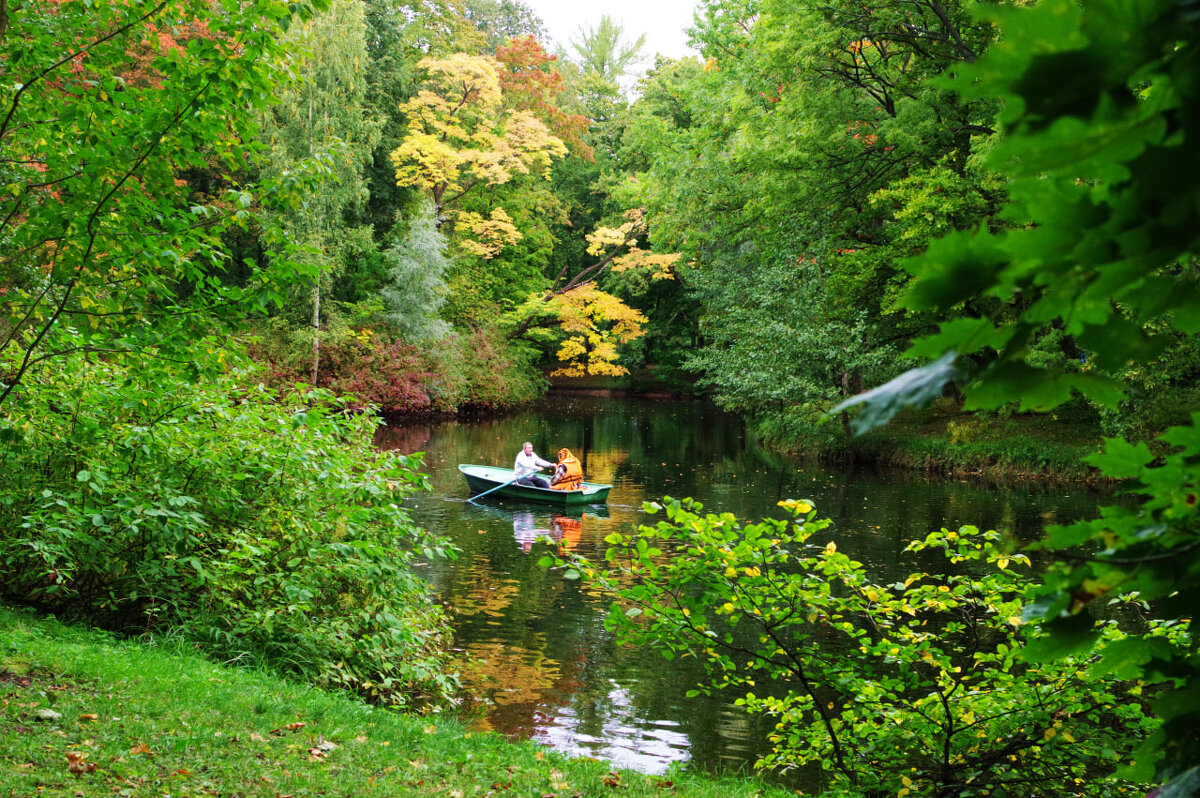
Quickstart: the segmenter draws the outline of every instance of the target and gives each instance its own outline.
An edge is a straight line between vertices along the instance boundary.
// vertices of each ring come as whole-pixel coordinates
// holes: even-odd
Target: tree
[[[561,72],[553,66],[558,58],[547,53],[537,39],[530,35],[511,39],[506,45],[497,48],[496,57],[503,67],[500,73],[501,86],[506,106],[513,109],[533,111],[580,159],[592,160],[592,149],[581,139],[588,127],[588,121],[583,115],[567,113],[558,106],[559,97],[566,89]]]
[[[424,58],[418,65],[429,74],[429,86],[402,107],[410,119],[406,139],[390,156],[396,168],[396,184],[415,186],[427,192],[439,217],[446,216],[454,221],[454,229],[463,235],[458,245],[485,258],[493,256],[521,236],[503,207],[493,207],[489,213],[458,214],[454,209],[464,195],[479,187],[503,185],[521,173],[548,177],[552,160],[566,155],[566,147],[532,112],[525,110],[503,110],[499,63],[489,57],[456,53],[444,59]]]
[[[299,78],[293,83],[279,87],[278,98],[263,126],[263,134],[270,146],[263,165],[263,174],[276,181],[292,173],[312,173],[311,189],[279,215],[285,234],[304,249],[299,257],[309,261],[316,274],[311,289],[311,384],[318,384],[323,290],[328,293],[332,271],[361,253],[374,250],[370,227],[345,223],[351,211],[366,201],[365,167],[371,162],[371,150],[379,134],[380,123],[365,114],[367,56],[363,4],[350,0],[334,0],[328,10],[289,30],[284,44],[294,52],[288,67]]]
[[[595,28],[580,28],[569,44],[576,56],[576,62],[584,73],[593,74],[614,84],[630,73],[630,69],[640,61],[646,38],[644,33],[632,42],[625,39],[623,27],[607,15],[603,15]]]
[[[407,231],[402,240],[385,253],[389,268],[389,285],[383,289],[383,298],[388,308],[387,319],[403,340],[418,343],[440,338],[449,332],[449,325],[438,319],[437,312],[444,302],[446,289],[444,277],[452,263],[446,255],[447,241],[439,230],[431,207],[427,206],[409,220]]]
[[[0,61],[11,76],[0,89],[0,310],[0,406],[10,402],[29,373],[50,359],[81,351],[172,367],[203,368],[217,353],[192,346],[194,340],[220,324],[237,322],[250,305],[269,301],[282,274],[296,274],[279,239],[266,234],[263,262],[246,264],[247,277],[236,287],[222,279],[229,265],[219,239],[222,231],[251,223],[256,196],[225,176],[247,166],[256,115],[271,101],[274,64],[281,51],[280,36],[292,18],[288,7],[262,0],[221,8],[192,0],[165,0],[150,6],[33,3],[11,8],[0,38]],[[221,176],[196,193],[188,181],[189,174],[209,174],[216,164]],[[325,5],[318,2],[294,4],[302,17]],[[272,195],[260,190],[258,198],[272,202]]]
[[[542,21],[528,5],[518,0],[466,0],[465,5],[466,16],[486,35],[488,50],[495,53],[515,39],[530,38],[537,40],[544,40],[547,34]]]
[[[1107,0],[1078,5],[1068,0],[1047,0],[1035,6],[996,7],[987,12],[1006,42],[948,78],[963,96],[1004,100],[1005,137],[988,157],[994,168],[1010,177],[1003,229],[981,228],[942,236],[905,266],[916,276],[905,305],[940,312],[966,303],[983,310],[987,301],[1022,297],[1016,313],[977,313],[940,324],[939,331],[914,343],[909,356],[937,359],[834,409],[863,406],[854,423],[862,430],[886,422],[898,408],[937,396],[951,379],[961,383],[968,409],[1052,410],[1080,393],[1099,406],[1117,409],[1123,394],[1121,372],[1130,366],[1152,369],[1168,343],[1200,332],[1200,285],[1195,267],[1200,238],[1195,151],[1200,130],[1194,111],[1200,95],[1195,66],[1200,49],[1200,29],[1190,5],[1158,0],[1133,5]],[[1131,595],[1153,603],[1155,614],[1188,630],[1200,601],[1197,486],[1200,482],[1200,413],[1161,435],[1153,452],[1146,443],[1110,438],[1090,461],[1109,477],[1128,481],[1141,503],[1131,508],[1109,508],[1096,520],[1048,529],[1044,547],[1060,553],[1029,616],[1046,619],[1051,638],[1028,652],[1030,659],[1048,659],[1093,646],[1099,633],[1092,610],[1097,599]],[[1162,730],[1135,755],[1130,777],[1169,783],[1163,794],[1195,795],[1200,778],[1200,699],[1195,642],[1188,636],[1174,641],[1135,640],[1105,652],[1095,669],[1154,684],[1154,710],[1165,720]],[[1039,362],[1035,343],[1053,329],[1072,338],[1086,361],[1073,371]]]
[[[551,374],[558,376],[580,376],[591,374],[618,376],[628,373],[628,368],[616,364],[622,346],[644,335],[645,316],[619,298],[599,289],[597,281],[608,272],[619,273],[636,271],[651,275],[650,279],[673,280],[678,254],[656,254],[642,249],[636,244],[646,231],[644,216],[640,209],[625,213],[626,222],[617,227],[599,227],[586,237],[589,243],[588,253],[597,259],[577,272],[564,265],[548,290],[531,298],[513,313],[511,339],[527,337],[540,342],[545,336],[538,332],[557,325],[557,359],[563,364]]]
[[[989,214],[1001,187],[971,156],[994,113],[995,101],[962,99],[930,83],[946,67],[975,59],[990,39],[989,27],[970,18],[971,2],[807,2],[715,0],[704,5],[696,35],[706,59],[702,69],[675,69],[656,80],[650,114],[634,113],[628,132],[630,148],[649,153],[630,191],[651,217],[659,246],[680,251],[692,266],[684,279],[699,305],[702,340],[689,363],[706,376],[721,402],[748,415],[760,432],[794,431],[811,425],[832,402],[864,380],[879,381],[894,375],[896,354],[931,322],[928,316],[895,304],[909,276],[895,266],[942,226],[961,230]]]

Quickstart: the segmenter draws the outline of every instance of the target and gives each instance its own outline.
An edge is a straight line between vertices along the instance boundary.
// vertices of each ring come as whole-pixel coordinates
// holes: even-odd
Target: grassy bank
[[[909,411],[899,414],[892,424],[854,440],[850,445],[858,458],[871,460],[878,464],[956,477],[971,476],[1001,480],[1044,479],[1091,481],[1097,479],[1097,470],[1082,459],[1098,450],[1102,434],[1096,424],[1042,414],[1025,414],[1004,416],[963,413],[947,401],[924,411]]]
[[[569,759],[527,743],[511,743],[494,734],[474,734],[455,721],[404,715],[372,707],[352,699],[243,670],[215,665],[183,652],[119,641],[92,630],[70,627],[21,611],[0,607],[0,692],[4,700],[0,723],[0,794],[16,796],[489,796],[694,796],[708,798],[787,794],[749,781],[717,780],[683,772],[654,777],[619,771],[604,762],[583,758]]]
[[[820,424],[808,418],[792,418],[769,412],[748,421],[749,432],[776,449],[820,462],[851,463],[917,471],[956,478],[975,478],[1005,482],[1024,480],[1098,481],[1098,471],[1082,459],[1100,448],[1101,430],[1095,419],[1062,417],[1049,414],[975,414],[961,411],[953,401],[942,400],[923,410],[903,410],[889,424],[860,437],[847,437],[840,421],[832,419]]]

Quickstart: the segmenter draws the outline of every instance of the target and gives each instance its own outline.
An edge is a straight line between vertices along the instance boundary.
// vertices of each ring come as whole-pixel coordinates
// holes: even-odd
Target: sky
[[[623,27],[626,40],[633,41],[644,32],[646,40],[643,50],[645,62],[639,65],[638,72],[652,66],[654,56],[657,52],[673,59],[698,54],[688,48],[684,29],[693,25],[693,13],[699,0],[523,0],[543,21],[554,44],[547,47],[552,51],[558,46],[568,50],[568,42],[576,37],[580,28],[595,28],[603,15],[607,15]]]

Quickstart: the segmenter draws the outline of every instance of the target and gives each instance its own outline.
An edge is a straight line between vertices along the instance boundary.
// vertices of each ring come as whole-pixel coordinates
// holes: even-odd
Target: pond
[[[910,569],[900,553],[907,542],[934,529],[972,524],[1031,539],[1044,524],[1068,522],[1094,513],[1107,497],[1080,486],[1048,490],[1036,484],[1002,488],[957,481],[924,479],[907,474],[816,467],[780,455],[747,440],[741,420],[704,402],[552,394],[542,402],[502,419],[381,428],[376,445],[406,453],[423,452],[434,490],[406,503],[421,526],[449,536],[462,551],[457,561],[426,564],[427,575],[452,617],[466,685],[480,700],[478,728],[533,740],[570,754],[607,759],[619,766],[657,774],[679,761],[713,773],[746,770],[765,749],[766,722],[743,714],[731,695],[709,699],[685,697],[703,676],[690,660],[668,662],[649,652],[616,646],[603,624],[609,600],[535,564],[546,551],[573,551],[601,560],[607,534],[647,521],[641,503],[668,496],[692,496],[714,512],[731,512],[743,520],[784,516],[776,504],[782,499],[809,499],[834,524],[823,533],[843,551],[873,568],[881,579],[902,579]],[[614,485],[607,505],[568,511],[484,497],[477,505],[465,501],[471,494],[456,467],[461,463],[508,466],[527,439],[545,460],[566,446],[583,462],[586,480]]]

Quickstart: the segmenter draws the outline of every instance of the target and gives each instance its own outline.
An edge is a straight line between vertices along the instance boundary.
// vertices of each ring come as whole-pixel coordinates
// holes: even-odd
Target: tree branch
[[[130,29],[162,11],[167,6],[167,0],[163,0],[140,17],[124,25],[117,28],[76,51],[71,53],[43,70],[25,83],[15,92],[9,110],[0,126],[0,141],[5,136],[12,118],[15,114],[22,95],[32,86],[52,72],[75,58],[107,41],[125,33]],[[6,28],[7,22],[7,15],[6,9],[3,16]],[[0,0],[0,8],[5,10],[4,0]]]

